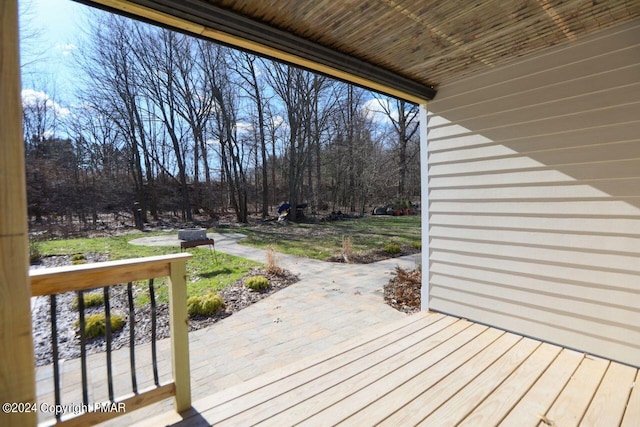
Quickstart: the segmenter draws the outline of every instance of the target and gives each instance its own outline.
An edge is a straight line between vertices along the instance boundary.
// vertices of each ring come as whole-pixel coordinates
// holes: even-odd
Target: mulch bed
[[[382,249],[375,249],[367,251],[361,251],[355,252],[345,257],[343,254],[335,254],[326,260],[330,262],[357,264],[368,264],[392,258],[395,258],[409,255],[413,255],[421,252],[421,250],[407,244],[401,246],[401,252],[394,254],[390,254]]]
[[[385,303],[400,311],[407,313],[414,313],[420,311],[421,303],[421,270],[405,270],[397,267],[395,276],[389,280],[388,284],[385,285],[383,291]]]
[[[252,269],[247,276],[262,275],[270,279],[270,287],[261,293],[244,288],[242,279],[218,292],[225,302],[225,310],[217,315],[209,317],[194,317],[189,319],[189,330],[193,331],[207,327],[298,281],[298,276],[284,270],[279,274],[271,274],[263,269]],[[59,359],[72,359],[80,356],[80,337],[75,323],[79,317],[77,308],[74,308],[77,293],[67,292],[56,296],[56,309]],[[32,320],[36,366],[52,363],[50,298],[46,296],[32,300]],[[112,313],[117,313],[124,316],[127,323],[123,329],[112,334],[112,351],[129,345],[128,300],[126,285],[110,286],[110,295],[109,299]],[[151,309],[149,304],[135,307],[135,344],[151,342]],[[169,324],[169,308],[167,303],[157,304],[157,321],[156,328],[157,340],[170,337]],[[106,342],[103,337],[87,340],[87,354],[106,351]],[[70,257],[66,256],[43,257],[42,266],[51,267],[71,264]],[[106,261],[106,256],[99,254],[85,254],[88,262]],[[104,313],[104,306],[86,308],[85,316],[100,312]],[[135,286],[134,291],[134,298],[141,293],[148,293],[148,288]]]

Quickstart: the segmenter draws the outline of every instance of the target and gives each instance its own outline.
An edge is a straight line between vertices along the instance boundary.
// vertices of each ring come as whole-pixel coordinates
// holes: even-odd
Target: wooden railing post
[[[189,354],[188,321],[186,283],[186,260],[171,262],[170,271],[170,283],[169,292],[170,314],[171,343],[173,371],[175,386],[175,407],[177,412],[185,411],[191,407],[190,369]]]
[[[0,404],[4,404],[0,416],[0,426],[29,426],[37,424],[37,414],[34,410],[35,400],[35,376],[30,304],[30,290],[28,278],[28,246],[24,148],[20,91],[18,32],[18,0],[2,0],[0,4],[0,195]]]
[[[55,295],[71,291],[79,291],[163,277],[169,277],[170,316],[173,368],[173,381],[160,383],[154,347],[152,343],[152,367],[154,371],[154,385],[141,390],[136,387],[132,377],[132,393],[116,397],[109,391],[109,400],[123,406],[129,412],[171,397],[175,398],[176,410],[180,412],[191,408],[187,312],[186,301],[186,262],[193,257],[188,253],[180,253],[132,259],[39,269],[30,272],[31,296]],[[84,413],[64,416],[62,420],[64,425],[93,425],[118,416],[120,411],[89,411]],[[153,307],[154,300],[152,289],[153,284],[149,282],[152,311],[151,315],[152,325],[156,311]],[[17,418],[19,426],[30,425],[28,421]],[[107,383],[113,379],[107,366]],[[133,306],[131,293],[127,292],[129,299],[129,307]],[[0,413],[0,426],[7,424]],[[60,379],[54,368],[54,383]],[[58,326],[52,316],[52,330]],[[87,385],[82,384],[83,394],[87,389]],[[132,363],[131,373],[135,374],[135,368]],[[153,341],[155,334],[154,328],[151,333]],[[27,336],[31,342],[31,333]],[[60,403],[57,396],[55,403]],[[0,385],[4,385],[0,377]],[[33,371],[33,362],[30,367]],[[35,417],[32,424],[36,423]]]

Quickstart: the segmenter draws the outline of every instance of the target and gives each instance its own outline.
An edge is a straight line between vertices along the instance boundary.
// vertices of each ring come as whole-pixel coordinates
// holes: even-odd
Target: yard
[[[243,240],[242,244],[263,248],[271,247],[277,252],[323,260],[328,260],[342,251],[343,242],[344,238],[350,238],[354,252],[366,253],[371,254],[377,251],[382,251],[390,244],[396,244],[409,250],[413,249],[413,253],[421,251],[421,216],[371,216],[362,218],[312,224],[302,223],[288,223],[284,225],[273,222],[237,228],[232,230],[248,235],[247,239]]]
[[[247,235],[240,243],[261,248],[270,248],[274,251],[317,259],[344,262],[347,251],[350,262],[371,262],[379,259],[402,255],[407,251],[420,252],[420,217],[372,217],[316,224],[289,224],[263,223],[228,229],[209,229],[210,233],[230,230]],[[187,263],[187,297],[206,295],[211,292],[220,294],[226,306],[224,311],[214,316],[190,318],[190,329],[195,330],[209,325],[298,280],[296,276],[287,271],[280,274],[271,274],[261,263],[217,251],[215,258],[207,247],[189,249],[194,258]],[[155,232],[125,234],[117,236],[50,240],[31,242],[32,263],[47,267],[162,255],[178,252],[176,246],[144,246],[129,244],[133,240],[142,237],[176,235],[175,231],[153,231]],[[37,303],[32,311],[36,341],[36,357],[38,364],[49,363],[51,355],[48,321],[49,312],[48,305]],[[168,336],[168,290],[166,278],[156,280],[155,286],[160,314],[160,337]],[[69,330],[76,330],[72,326],[78,313],[74,307],[75,293],[60,295],[58,321],[67,325]],[[148,314],[150,298],[147,282],[139,282],[134,288],[136,315],[143,324]],[[270,288],[265,292],[251,292],[242,284],[245,277],[260,274],[270,278]],[[72,333],[60,350],[65,357],[76,357],[79,350],[76,336]],[[112,306],[123,312],[127,310],[125,288],[115,287]],[[100,341],[92,344],[90,351],[101,351],[104,344]],[[117,347],[128,342],[124,335],[113,344]],[[146,342],[148,334],[140,333],[140,342]],[[345,241],[352,242],[352,249],[345,246]],[[390,250],[395,247],[399,252]]]
[[[387,216],[373,216],[356,219],[318,223],[295,223],[279,224],[275,222],[256,222],[250,225],[207,230],[220,233],[229,232],[246,234],[247,238],[240,241],[241,244],[263,249],[271,248],[276,252],[321,260],[341,260],[345,239],[351,242],[351,251],[367,261],[401,255],[405,252],[418,253],[421,247],[420,216],[391,217]],[[175,234],[175,231],[155,231],[145,233],[123,234],[117,236],[38,241],[31,244],[31,257],[46,259],[56,256],[65,258],[59,262],[69,261],[74,254],[100,254],[104,259],[115,260],[167,254],[179,251],[176,247],[130,245],[129,241],[142,237]],[[203,247],[190,250],[194,257],[188,264],[189,285],[188,295],[199,295],[210,290],[217,291],[235,282],[248,273],[251,268],[261,267],[259,263],[222,253],[217,253],[217,263],[212,257],[209,249]],[[397,245],[402,252],[393,253],[395,248],[389,246]],[[166,295],[160,294],[162,300]]]

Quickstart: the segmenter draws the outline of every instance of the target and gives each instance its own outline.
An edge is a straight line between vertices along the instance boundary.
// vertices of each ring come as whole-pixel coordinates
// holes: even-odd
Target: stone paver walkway
[[[190,333],[190,351],[192,398],[195,401],[210,394],[290,363],[357,336],[366,330],[407,316],[383,303],[382,289],[396,266],[415,268],[419,254],[366,265],[352,265],[332,263],[279,254],[277,264],[300,276],[300,281],[207,328]],[[212,234],[208,237],[215,238],[215,250],[265,263],[265,251],[237,244],[243,236],[236,234]],[[103,355],[97,354],[89,357],[91,393],[94,399],[104,400],[106,369]],[[172,401],[168,400],[121,417],[105,424],[113,426],[128,425],[147,416],[172,409]],[[38,368],[37,374],[39,399],[52,400],[51,366]],[[130,387],[128,376],[128,348],[114,352],[116,380]],[[149,345],[140,347],[141,360],[137,361],[139,389],[151,384],[150,357],[144,357]],[[159,368],[162,378],[171,378],[169,340],[162,340],[158,346],[161,355]],[[75,383],[80,375],[78,359],[63,363],[63,383]],[[179,245],[177,238],[156,236],[135,240],[132,244],[165,245]],[[71,403],[82,402],[78,391],[67,395]]]

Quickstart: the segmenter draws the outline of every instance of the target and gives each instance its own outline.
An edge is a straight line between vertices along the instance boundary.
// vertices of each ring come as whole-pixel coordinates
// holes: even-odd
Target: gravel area
[[[225,303],[225,310],[220,314],[209,317],[197,317],[189,319],[189,331],[204,328],[298,281],[298,277],[285,270],[279,275],[269,274],[262,269],[253,269],[247,275],[262,275],[270,279],[270,287],[262,292],[253,291],[244,287],[241,280],[225,288],[219,292]],[[80,356],[80,336],[76,325],[79,315],[76,306],[77,294],[73,292],[56,295],[56,312],[59,359],[72,359]],[[32,298],[32,314],[35,358],[37,366],[48,364],[53,362],[51,339],[51,313],[49,296]],[[112,351],[129,345],[130,338],[129,327],[129,309],[126,285],[110,286],[109,300],[112,312],[123,316],[126,322],[125,327],[119,331],[112,333]],[[135,306],[135,343],[140,344],[151,341],[151,308],[149,304],[142,306]],[[157,304],[157,339],[169,338],[169,308],[167,303]],[[41,264],[32,268],[61,266],[72,264],[69,256],[44,257]],[[87,354],[106,351],[106,342],[103,337],[87,340]],[[85,254],[87,262],[96,262],[108,260],[106,256],[101,254]],[[144,293],[148,294],[148,286],[133,286],[134,301],[139,294]],[[95,313],[104,313],[104,306],[86,308],[85,316]],[[99,289],[87,292],[104,292]]]

